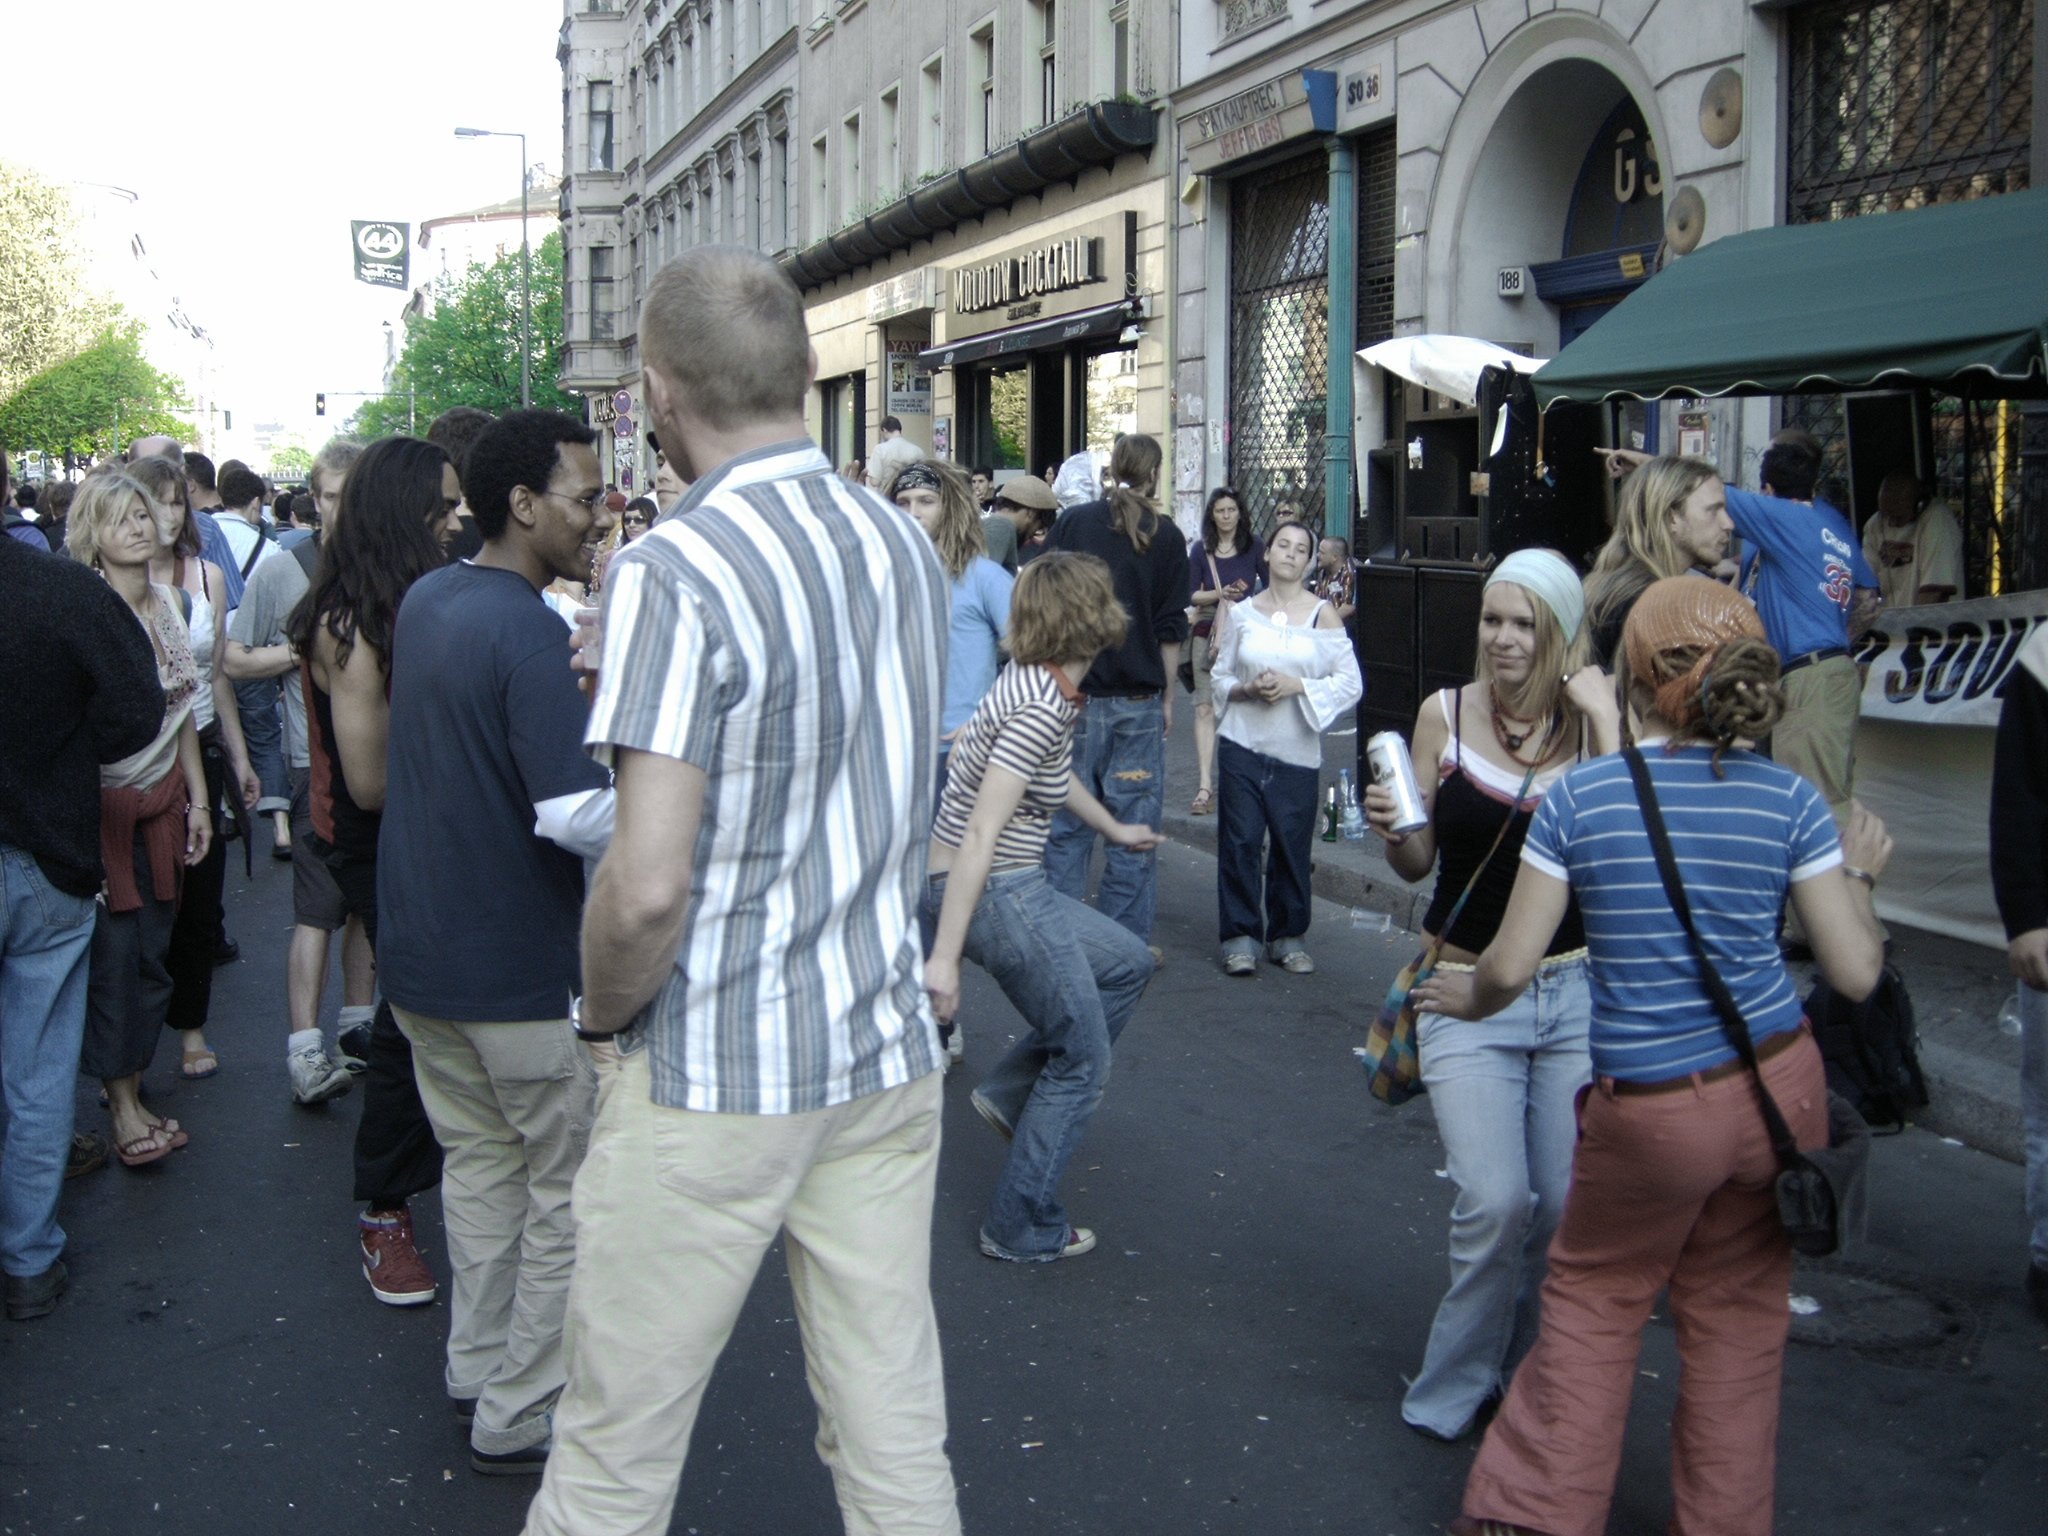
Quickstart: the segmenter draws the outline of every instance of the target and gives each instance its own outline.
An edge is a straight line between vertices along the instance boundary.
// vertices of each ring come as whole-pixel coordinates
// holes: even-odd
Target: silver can
[[[1373,784],[1390,790],[1396,802],[1396,818],[1389,831],[1395,836],[1404,836],[1429,824],[1429,816],[1425,809],[1406,742],[1399,732],[1389,730],[1374,734],[1367,743],[1367,761]]]

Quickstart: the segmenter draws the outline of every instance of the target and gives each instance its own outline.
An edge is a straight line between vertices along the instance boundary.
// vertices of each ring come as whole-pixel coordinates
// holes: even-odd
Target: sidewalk
[[[2016,1163],[2025,1161],[2019,1109],[2019,1040],[1998,1027],[2000,1011],[2015,987],[2002,952],[1894,924],[1892,961],[1903,975],[1915,1007],[1922,1067],[1928,1081],[1931,1102],[1915,1121],[1921,1127]],[[1410,887],[1386,863],[1379,840],[1370,835],[1362,842],[1315,843],[1314,894],[1350,909],[1353,932],[1379,934],[1383,917],[1398,929],[1416,932],[1429,902],[1431,881]],[[1170,837],[1214,855],[1216,819],[1190,816],[1188,808],[1197,784],[1191,696],[1175,688],[1173,729],[1168,744],[1164,829]],[[1354,733],[1325,736],[1324,786],[1335,784],[1341,768],[1357,770],[1358,736]],[[1358,998],[1359,1009],[1369,1016],[1381,999]],[[1812,967],[1797,967],[1803,992]]]

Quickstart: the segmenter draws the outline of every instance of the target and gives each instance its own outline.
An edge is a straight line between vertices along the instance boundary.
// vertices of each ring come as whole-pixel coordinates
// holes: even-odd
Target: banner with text
[[[355,279],[364,283],[409,291],[409,224],[380,221],[351,220]]]
[[[1866,720],[1988,728],[1997,726],[2005,682],[2023,645],[2036,628],[2048,623],[2048,589],[2003,596],[1883,611],[1875,628],[1853,649],[1856,662],[1867,667],[1860,715]]]

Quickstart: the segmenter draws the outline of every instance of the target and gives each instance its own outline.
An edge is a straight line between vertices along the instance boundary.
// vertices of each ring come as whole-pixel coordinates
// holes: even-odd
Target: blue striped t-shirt
[[[1544,797],[1524,843],[1523,862],[1570,884],[1579,901],[1590,955],[1593,1014],[1590,1041],[1595,1072],[1622,1080],[1657,1081],[1720,1065],[1737,1057],[1705,988],[1691,943],[1665,895],[1626,761],[1612,754],[1571,769]],[[1788,886],[1831,870],[1843,862],[1835,825],[1819,792],[1799,775],[1754,753],[1731,750],[1723,755],[1724,778],[1714,778],[1711,747],[1686,745],[1673,754],[1646,742],[1644,751],[1694,918],[1707,948],[1757,1041],[1798,1026],[1803,1010],[1777,946],[1780,912]]]

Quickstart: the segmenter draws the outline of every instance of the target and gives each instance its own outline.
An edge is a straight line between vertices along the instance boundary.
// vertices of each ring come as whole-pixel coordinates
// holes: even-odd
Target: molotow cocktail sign
[[[355,220],[351,222],[355,275],[357,280],[373,285],[409,290],[409,225],[405,223]]]

